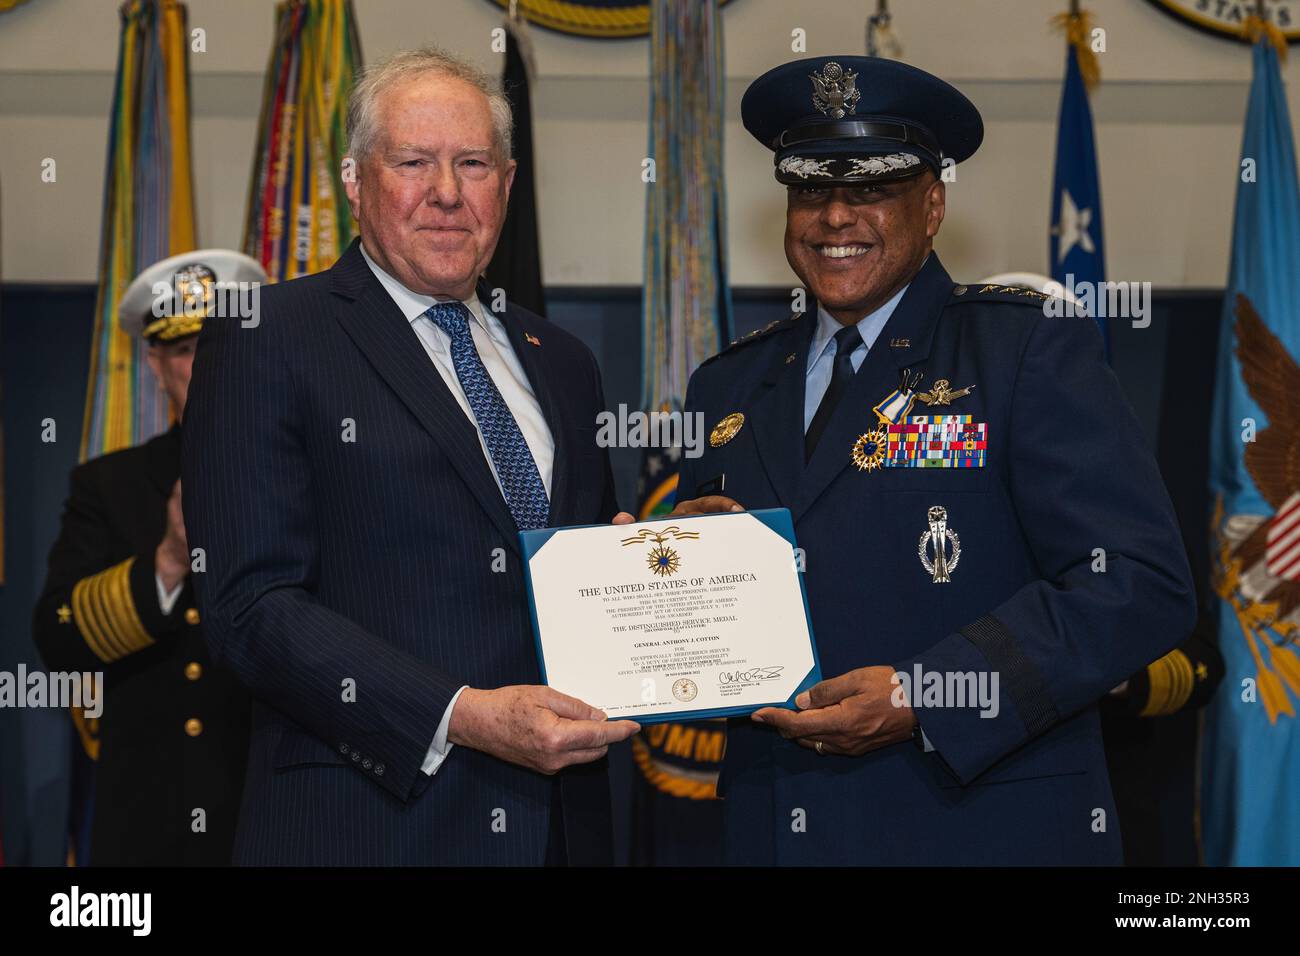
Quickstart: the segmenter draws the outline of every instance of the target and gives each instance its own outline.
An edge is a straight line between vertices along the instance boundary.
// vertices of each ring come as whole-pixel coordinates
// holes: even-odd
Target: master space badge
[[[928,529],[921,534],[918,546],[918,555],[925,570],[932,575],[932,583],[950,583],[950,573],[956,570],[961,554],[960,540],[956,532],[947,527],[948,514],[943,506],[933,506],[928,509],[927,516]]]

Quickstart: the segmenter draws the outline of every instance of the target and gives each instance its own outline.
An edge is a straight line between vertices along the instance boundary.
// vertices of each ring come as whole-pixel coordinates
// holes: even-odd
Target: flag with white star
[[[1099,283],[1105,281],[1105,270],[1101,204],[1092,115],[1075,45],[1068,42],[1065,80],[1059,116],[1055,173],[1049,242],[1050,273],[1054,279],[1070,290],[1084,283]],[[1105,316],[1096,317],[1109,357],[1109,341]]]

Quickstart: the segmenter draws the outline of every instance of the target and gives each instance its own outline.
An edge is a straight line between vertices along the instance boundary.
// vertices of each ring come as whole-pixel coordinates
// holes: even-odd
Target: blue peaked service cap
[[[848,185],[908,178],[928,167],[939,176],[945,159],[959,163],[974,154],[983,139],[983,122],[977,109],[965,95],[938,77],[899,61],[868,56],[833,56],[802,59],[778,66],[756,79],[743,95],[741,111],[744,128],[774,153],[776,180],[787,185]]]

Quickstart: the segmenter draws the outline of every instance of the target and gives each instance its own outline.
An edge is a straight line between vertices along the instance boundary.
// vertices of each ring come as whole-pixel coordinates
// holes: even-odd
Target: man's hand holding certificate
[[[639,722],[747,714],[766,706],[793,707],[794,696],[821,680],[788,510],[775,510],[680,517],[615,525],[529,531],[522,534],[534,625],[545,683],[595,706],[612,718],[632,718]]]

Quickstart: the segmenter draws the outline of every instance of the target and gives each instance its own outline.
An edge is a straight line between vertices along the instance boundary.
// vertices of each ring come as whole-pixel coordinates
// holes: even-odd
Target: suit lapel
[[[803,467],[803,415],[807,358],[816,321],[806,313],[794,324],[795,336],[782,335],[782,343],[789,341],[794,348],[793,354],[784,347],[777,348],[750,404],[755,439],[761,461],[781,503],[794,510]]]
[[[379,374],[445,453],[472,493],[512,547],[519,552],[518,529],[485,459],[476,431],[429,358],[415,331],[374,275],[360,253],[359,240],[350,247],[330,271],[330,291],[348,301],[335,310],[336,319]]]
[[[803,475],[793,513],[795,521],[805,513],[839,474],[851,465],[851,452],[854,443],[861,434],[875,427],[877,420],[872,408],[898,386],[904,369],[917,370],[928,356],[938,318],[951,294],[953,283],[933,251],[915,277],[873,345],[838,405]],[[890,347],[894,340],[909,342],[907,347]]]
[[[563,393],[563,371],[556,366],[559,354],[557,349],[547,349],[541,344],[546,338],[545,324],[515,308],[508,308],[499,317],[507,331],[510,343],[522,365],[540,405],[553,439],[555,452],[553,458],[549,520],[550,526],[561,526],[571,521],[575,490],[568,463],[575,460],[573,444],[574,427],[569,410],[561,400]]]

